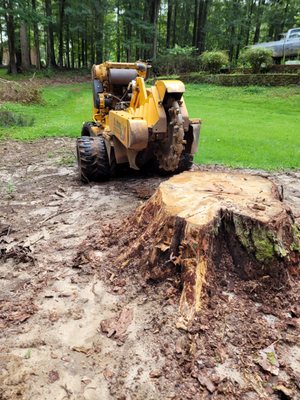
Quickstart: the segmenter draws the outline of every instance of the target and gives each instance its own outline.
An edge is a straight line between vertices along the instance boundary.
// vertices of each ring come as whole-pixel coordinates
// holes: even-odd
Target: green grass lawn
[[[44,104],[35,104],[27,105],[7,103],[3,106],[7,110],[22,114],[30,118],[34,117],[34,126],[20,127],[0,128],[0,137],[9,137],[15,139],[27,140],[45,137],[65,136],[72,137],[80,136],[80,133],[83,122],[91,120],[92,110],[92,98],[91,85],[84,83],[79,83],[75,85],[58,85],[52,86],[50,82],[49,85],[43,89]]]
[[[267,169],[300,168],[300,88],[291,87],[287,88],[281,87],[274,88],[258,87],[250,87],[234,88],[205,85],[187,85],[186,102],[191,117],[200,117],[203,122],[199,150],[195,160],[199,163],[214,163],[237,167],[246,167]]]
[[[209,164],[213,163],[239,167],[246,167],[267,169],[300,168],[300,87],[278,88],[252,87],[233,88],[207,85],[197,85],[187,84],[186,89],[185,100],[191,117],[199,117],[203,120],[199,150],[195,162]],[[49,85],[43,89],[44,105],[3,104],[2,108],[35,118],[34,126],[20,127],[0,128],[0,137],[26,140],[54,136],[66,136],[77,137],[80,133],[82,123],[91,119],[92,98],[91,85],[85,83],[73,85],[53,86]]]

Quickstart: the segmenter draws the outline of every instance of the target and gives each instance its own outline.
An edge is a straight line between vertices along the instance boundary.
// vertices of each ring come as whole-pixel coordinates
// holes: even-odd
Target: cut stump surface
[[[180,301],[178,327],[186,328],[201,306],[203,287],[208,285],[216,270],[224,267],[238,274],[241,279],[257,279],[268,277],[276,285],[287,283],[289,274],[298,274],[299,262],[300,235],[291,211],[281,200],[276,186],[266,178],[246,174],[211,172],[185,172],[161,183],[154,195],[142,206],[134,214],[120,230],[127,232],[130,239],[128,250],[121,257],[123,265],[128,265],[133,258],[149,280],[164,279],[174,274],[180,274],[183,288]]]

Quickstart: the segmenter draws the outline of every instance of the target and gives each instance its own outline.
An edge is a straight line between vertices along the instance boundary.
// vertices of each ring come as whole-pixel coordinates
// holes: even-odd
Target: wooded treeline
[[[88,67],[95,62],[99,63],[107,59],[118,61],[132,61],[138,59],[153,59],[159,54],[167,53],[176,48],[189,51],[193,50],[199,54],[206,50],[219,49],[227,51],[232,62],[237,59],[242,48],[246,46],[260,41],[277,39],[281,33],[294,26],[299,24],[300,0],[118,0],[0,0],[0,65],[7,55],[8,61],[8,70],[12,73],[29,71],[33,64],[38,69],[45,67],[75,68]]]

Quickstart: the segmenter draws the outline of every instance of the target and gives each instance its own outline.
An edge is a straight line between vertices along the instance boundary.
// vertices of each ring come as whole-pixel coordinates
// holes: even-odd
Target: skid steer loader
[[[200,129],[200,119],[190,120],[183,97],[185,89],[184,84],[177,80],[159,80],[150,88],[146,88],[145,81],[148,76],[150,66],[144,62],[139,61],[135,63],[122,63],[106,62],[92,67],[93,94],[93,121],[84,123],[80,138],[77,139],[77,156],[80,175],[83,182],[106,180],[116,173],[118,166],[127,164],[131,169],[150,169],[163,173],[177,173],[188,169],[192,166],[193,156],[197,151]]]

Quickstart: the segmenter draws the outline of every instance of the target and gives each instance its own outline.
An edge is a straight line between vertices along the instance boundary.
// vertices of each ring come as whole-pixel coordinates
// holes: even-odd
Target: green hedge
[[[221,85],[226,86],[248,86],[252,85],[269,86],[277,86],[300,85],[300,74],[278,74],[280,73],[272,74],[224,74],[212,75],[197,73],[193,73],[191,74],[183,74],[177,77],[181,80],[186,83],[204,83]]]
[[[261,73],[267,73],[271,74],[278,73],[283,74],[287,73],[294,74],[300,74],[300,64],[298,65],[281,65],[273,64],[267,68],[263,68],[261,69]],[[252,72],[251,68],[241,67],[236,67],[234,68],[230,68],[230,69],[229,73],[240,74],[240,73],[247,74],[251,74]]]

